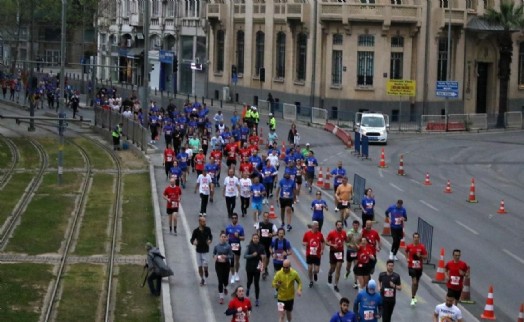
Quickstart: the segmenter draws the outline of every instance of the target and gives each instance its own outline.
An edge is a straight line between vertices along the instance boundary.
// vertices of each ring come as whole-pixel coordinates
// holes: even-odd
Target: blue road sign
[[[459,88],[458,81],[437,81],[436,88],[436,96],[441,97],[446,97],[457,98],[459,95],[458,90],[459,92]]]

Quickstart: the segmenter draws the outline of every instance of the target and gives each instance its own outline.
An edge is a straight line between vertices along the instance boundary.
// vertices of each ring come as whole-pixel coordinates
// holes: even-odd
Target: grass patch
[[[107,233],[108,217],[112,209],[114,198],[114,176],[107,174],[95,174],[93,177],[92,187],[89,193],[81,228],[75,250],[75,254],[85,256],[95,254],[101,254],[105,252],[105,244],[108,238]]]
[[[69,266],[63,281],[63,292],[58,309],[56,321],[97,321],[97,309],[104,279],[104,266],[99,265],[79,264]]]
[[[24,263],[22,264],[11,264],[3,263],[0,267],[0,316],[2,321],[33,322],[38,320],[42,310],[43,300],[46,293],[50,281],[53,277],[52,272],[52,266],[48,265],[40,265]]]
[[[139,174],[129,174],[124,176],[124,196],[122,208],[123,212],[122,234],[121,245],[121,254],[140,254],[144,252],[144,244],[148,241],[154,241],[154,225],[153,210],[151,198],[151,194],[149,173],[141,173]]]
[[[64,144],[63,153],[63,165],[64,169],[79,168],[84,168],[85,162],[80,153],[78,148],[70,142],[66,140]],[[38,139],[38,142],[44,147],[46,151],[49,156],[50,164],[57,165],[58,159],[58,150],[59,152],[58,140],[57,138],[46,137]]]
[[[74,208],[76,196],[69,194],[71,191],[78,192],[81,175],[74,173],[63,173],[63,185],[56,186],[56,174],[45,174],[44,180],[37,193],[33,198],[21,218],[21,222],[6,248],[6,251],[19,252],[30,254],[39,254],[44,253],[57,252],[64,238],[64,234],[68,224],[68,220]]]
[[[9,215],[13,212],[14,208],[18,202],[24,191],[33,177],[33,175],[29,173],[14,173],[9,181],[0,194],[0,225],[4,222]]]
[[[20,137],[18,138],[14,138],[12,139],[16,146],[19,151],[20,156],[19,161],[19,167],[29,169],[35,169],[39,167],[41,162],[37,151],[31,142],[25,138]]]
[[[143,267],[136,265],[123,265],[119,267],[117,294],[117,301],[115,311],[115,321],[137,322],[152,321],[161,321],[160,298],[151,296],[148,289],[147,285],[141,288],[143,280]]]
[[[148,170],[149,168],[148,164],[147,164],[142,155],[138,155],[130,150],[126,150],[128,151],[121,151],[118,153],[122,162],[123,168],[134,170]]]
[[[12,154],[3,137],[0,141],[0,169],[7,169],[8,167],[12,162]]]
[[[82,146],[86,151],[91,161],[91,167],[98,169],[114,169],[115,166],[109,154],[105,150],[88,139],[80,137],[75,137],[77,138],[72,139],[78,144]]]

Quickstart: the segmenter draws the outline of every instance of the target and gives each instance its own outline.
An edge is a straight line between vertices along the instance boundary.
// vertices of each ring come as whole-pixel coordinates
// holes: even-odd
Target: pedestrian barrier
[[[323,125],[326,124],[328,118],[328,114],[327,110],[322,108],[312,107],[311,110],[311,122],[314,124],[319,124]]]
[[[469,196],[467,200],[468,202],[472,203],[476,203],[479,201],[476,199],[475,188],[475,181],[473,177],[471,180],[471,182]]]
[[[522,112],[506,112],[504,116],[505,122],[505,127],[508,128],[513,128],[522,129],[523,127],[523,119]]]
[[[404,169],[404,161],[403,156],[401,153],[400,158],[399,167],[397,173],[397,175],[402,176],[406,175],[405,174]]]
[[[452,190],[450,181],[448,178],[446,186],[444,190],[445,193],[452,193]]]
[[[447,119],[445,115],[422,115],[421,118],[421,128],[423,131],[434,132],[442,132],[446,131],[446,123]]]
[[[257,108],[260,115],[264,115],[265,116],[269,115],[270,112],[271,114],[271,104],[269,101],[265,100],[259,99]]]
[[[481,314],[481,318],[484,319],[492,320],[496,320],[495,314],[494,311],[494,298],[493,287],[494,286],[490,285],[487,299],[486,300],[486,304],[484,310],[485,311]]]
[[[329,122],[324,125],[324,130],[330,132],[331,132],[336,135],[336,134],[337,133],[332,131],[336,131],[337,126],[332,123],[329,123]]]
[[[444,248],[441,248],[439,261],[435,277],[432,281],[434,283],[438,283],[445,284],[445,268],[444,257],[445,253]]]
[[[354,142],[355,142],[354,146],[355,148],[353,153],[358,156],[360,156],[361,152],[361,134],[357,131],[355,131],[354,134]]]
[[[357,174],[354,175],[353,187],[354,191],[353,198],[353,205],[357,207],[360,207],[360,203],[365,194],[365,191],[366,179],[362,177]]]
[[[385,150],[383,147],[381,150],[381,154],[379,163],[378,167],[382,168],[386,168],[387,166],[386,162],[385,161]]]
[[[353,141],[351,137],[346,130],[345,130],[338,128],[336,134],[337,137],[349,148],[351,148],[353,144]]]
[[[382,236],[391,236],[391,232],[390,221],[389,217],[386,216],[385,219],[383,227]]]
[[[499,214],[505,214],[507,213],[505,209],[505,204],[503,198],[500,202],[499,210],[496,212]]]
[[[463,287],[459,301],[462,303],[467,304],[475,304],[475,301],[471,300],[470,287],[470,277],[469,275],[465,275],[464,278]]]
[[[419,216],[417,226],[417,232],[419,233],[420,237],[420,241],[425,247],[427,251],[427,257],[424,263],[426,265],[430,265],[434,267],[436,266],[432,263],[431,264],[432,252],[432,242],[433,230],[433,226],[421,218]]]
[[[431,180],[430,182],[430,177],[428,172],[426,172],[424,183],[424,185],[432,185]]]
[[[294,121],[297,119],[297,106],[294,104],[283,103],[283,119],[287,120]]]
[[[488,128],[488,117],[486,113],[469,113],[471,114],[467,114],[467,130],[487,130]]]

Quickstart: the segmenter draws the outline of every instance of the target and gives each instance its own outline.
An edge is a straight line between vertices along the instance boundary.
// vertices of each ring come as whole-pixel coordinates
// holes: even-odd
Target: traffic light
[[[176,56],[173,61],[173,71],[175,74],[178,70],[178,60]]]
[[[236,74],[237,74],[237,66],[235,65],[231,65],[231,74],[232,76]]]
[[[265,82],[265,68],[263,67],[261,67],[259,71],[259,75],[260,79],[261,82]]]

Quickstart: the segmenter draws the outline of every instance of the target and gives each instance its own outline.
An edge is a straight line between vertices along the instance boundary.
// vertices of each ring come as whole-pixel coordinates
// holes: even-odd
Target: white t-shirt
[[[199,184],[199,193],[201,193],[205,195],[209,195],[210,193],[210,186],[212,183],[212,179],[210,175],[208,174],[205,175],[205,176],[202,174],[200,174],[197,179],[197,184]]]
[[[185,151],[186,154],[188,154],[188,158],[191,159],[193,154],[193,152],[191,148],[187,148]]]
[[[245,178],[247,179],[242,178],[239,180],[240,184],[240,196],[246,198],[250,198],[251,196],[250,189],[252,185],[252,182],[250,178]]]
[[[224,180],[224,184],[225,194],[226,197],[234,197],[238,196],[239,191],[238,186],[239,188],[239,180],[236,176],[231,177],[227,176]]]
[[[266,158],[270,160],[270,164],[276,168],[279,163],[279,160],[278,155],[275,155],[271,154]]]
[[[437,305],[435,309],[435,314],[438,314],[438,321],[441,322],[456,322],[460,320],[458,319],[462,319],[462,315],[460,310],[457,306],[453,305],[451,306],[453,307],[447,307],[445,303],[444,303]]]

